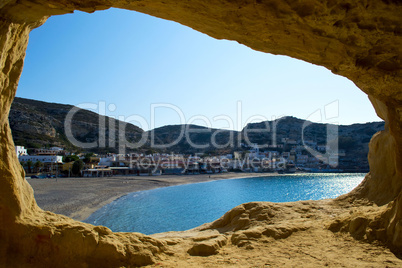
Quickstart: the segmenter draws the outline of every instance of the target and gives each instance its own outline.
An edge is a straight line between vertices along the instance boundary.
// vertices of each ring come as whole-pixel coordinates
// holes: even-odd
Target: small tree
[[[31,173],[31,167],[33,166],[33,162],[31,160],[27,160],[29,161],[25,162],[25,164],[28,170],[28,173]]]
[[[74,162],[72,168],[72,173],[75,175],[80,175],[80,173],[84,166],[84,162],[82,160],[78,160]]]
[[[85,156],[83,161],[85,161],[83,162],[87,164],[90,163],[91,158],[90,160],[90,158],[95,154],[93,153],[87,153]]]
[[[38,172],[42,169],[40,168],[44,166],[42,162],[41,161],[37,161],[36,163],[35,161],[34,167],[36,171],[34,172]]]
[[[69,156],[64,156],[62,160],[64,163],[72,162],[75,161],[79,160],[79,157],[76,155],[67,155]]]

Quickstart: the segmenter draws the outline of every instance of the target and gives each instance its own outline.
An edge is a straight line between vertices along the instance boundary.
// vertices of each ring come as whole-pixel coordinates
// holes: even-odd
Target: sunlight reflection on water
[[[287,175],[238,179],[232,179],[176,186],[146,191],[131,193],[103,207],[90,216],[85,222],[97,225],[104,225],[117,232],[140,232],[146,234],[150,234],[169,231],[178,231],[190,229],[215,220],[234,207],[243,203],[255,201],[286,202],[305,200],[317,200],[337,197],[350,191],[358,185],[363,179],[365,174],[297,174],[295,175]]]

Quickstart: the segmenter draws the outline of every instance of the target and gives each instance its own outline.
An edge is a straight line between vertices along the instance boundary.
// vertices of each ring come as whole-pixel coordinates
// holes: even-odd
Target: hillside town
[[[289,139],[283,139],[276,145],[270,145],[268,149],[262,150],[255,144],[248,146],[241,144],[244,150],[222,155],[198,154],[193,155],[157,153],[147,154],[140,153],[120,154],[113,153],[102,155],[91,153],[84,153],[74,154],[58,147],[31,149],[29,154],[24,146],[15,146],[16,153],[27,175],[34,178],[45,177],[49,178],[78,176],[83,177],[101,177],[119,175],[146,176],[169,174],[205,174],[229,172],[273,172],[284,173],[307,172],[360,172],[359,163],[355,163],[347,158],[344,150],[339,150],[332,152],[328,146],[317,144],[313,141],[305,141],[303,145],[299,142]],[[315,151],[314,155],[308,152],[308,148]]]

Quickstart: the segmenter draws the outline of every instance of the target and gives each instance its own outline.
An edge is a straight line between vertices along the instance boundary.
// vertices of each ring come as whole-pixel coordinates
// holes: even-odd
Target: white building
[[[305,145],[308,145],[312,147],[316,147],[317,145],[318,144],[314,141],[310,140],[306,140],[304,141]]]
[[[314,156],[309,156],[308,161],[308,163],[313,164],[318,164],[319,163],[319,159],[318,159]]]
[[[62,156],[50,155],[36,155],[32,156],[28,155],[22,155],[18,157],[20,162],[25,162],[30,161],[34,163],[39,161],[43,163],[62,163]]]
[[[65,151],[61,148],[57,147],[53,147],[49,149],[43,148],[39,149],[35,149],[34,151],[36,155],[55,155],[63,153]]]
[[[267,148],[283,148],[283,144],[274,144],[272,145],[268,145]]]
[[[15,150],[18,157],[23,155],[27,155],[27,148],[26,150],[24,146],[15,146]]]
[[[266,157],[270,159],[272,159],[280,156],[280,153],[277,151],[266,151],[265,154]]]
[[[198,156],[189,156],[188,159],[189,162],[196,162],[201,160],[202,159]]]
[[[308,161],[308,157],[309,159],[308,155],[297,155],[297,164],[306,164]]]
[[[57,151],[63,151],[64,149],[60,147],[51,147],[50,150]]]
[[[337,167],[339,162],[338,160],[338,156],[337,155],[335,156],[331,156],[331,154],[328,158],[328,164],[332,167]]]
[[[103,166],[112,166],[112,163],[117,161],[117,157],[114,155],[112,156],[104,157],[100,158],[100,160],[98,164],[98,165]]]
[[[287,142],[287,144],[293,145],[297,145],[297,141],[292,139],[288,139]]]

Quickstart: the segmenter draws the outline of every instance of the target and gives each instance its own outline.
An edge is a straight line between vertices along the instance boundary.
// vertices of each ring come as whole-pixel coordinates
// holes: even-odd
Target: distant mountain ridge
[[[227,130],[212,128],[196,125],[189,125],[172,125],[164,126],[148,131],[149,140],[153,139],[153,143],[148,143],[149,146],[166,152],[195,153],[200,153],[210,151],[216,149],[213,142],[219,147],[226,144],[231,135],[236,136],[239,132],[231,130]],[[234,147],[224,146],[219,152],[229,152]],[[165,149],[163,145],[171,145],[172,145]]]
[[[28,148],[36,148],[49,146],[56,146],[65,148],[68,150],[79,150],[81,149],[74,145],[66,138],[64,122],[67,115],[75,106],[55,103],[51,103],[16,97],[12,105],[9,116],[9,120],[15,144],[25,146]],[[112,133],[113,126],[109,127],[110,123],[114,124],[115,137],[116,137],[120,121],[106,116],[102,116],[94,112],[85,109],[81,109],[74,113],[71,128],[74,137],[80,142],[86,143],[95,142],[99,139],[99,133],[104,133],[106,142],[109,141],[109,137]],[[126,124],[126,138],[129,140],[139,140],[144,131],[140,128],[131,124]],[[105,122],[104,126],[100,125],[100,120]],[[117,150],[115,146],[108,149],[111,150]],[[103,149],[92,148],[98,152]]]
[[[275,143],[279,143],[284,139],[300,141],[303,133],[305,140],[313,141],[317,144],[326,144],[328,124],[314,123],[293,117],[283,117],[275,120],[249,124],[241,131],[208,128],[196,125],[172,125],[160,127],[146,132],[137,126],[127,123],[125,137],[128,141],[133,142],[139,141],[144,134],[148,136],[143,146],[132,150],[145,153],[157,152],[194,154],[195,153],[218,154],[232,153],[237,150],[246,150],[245,144],[271,145]],[[67,114],[74,106],[70,105],[51,103],[21,98],[15,98],[10,113],[9,119],[15,144],[32,148],[56,146],[78,151],[91,151],[99,153],[118,152],[118,129],[120,121],[107,117],[101,116],[94,112],[81,109],[74,116],[72,122],[72,132],[77,140],[88,143],[98,141],[100,131],[104,133],[106,142],[112,137],[113,126],[109,127],[109,122],[114,122],[114,145],[103,148],[81,149],[70,143],[65,134],[64,123]],[[373,122],[364,124],[342,125],[337,126],[339,147],[347,152],[348,158],[367,163],[368,144],[373,134],[384,128],[384,122]],[[103,129],[99,124],[99,117],[106,122]],[[290,149],[285,146],[282,150]],[[213,146],[213,142],[218,146]]]

